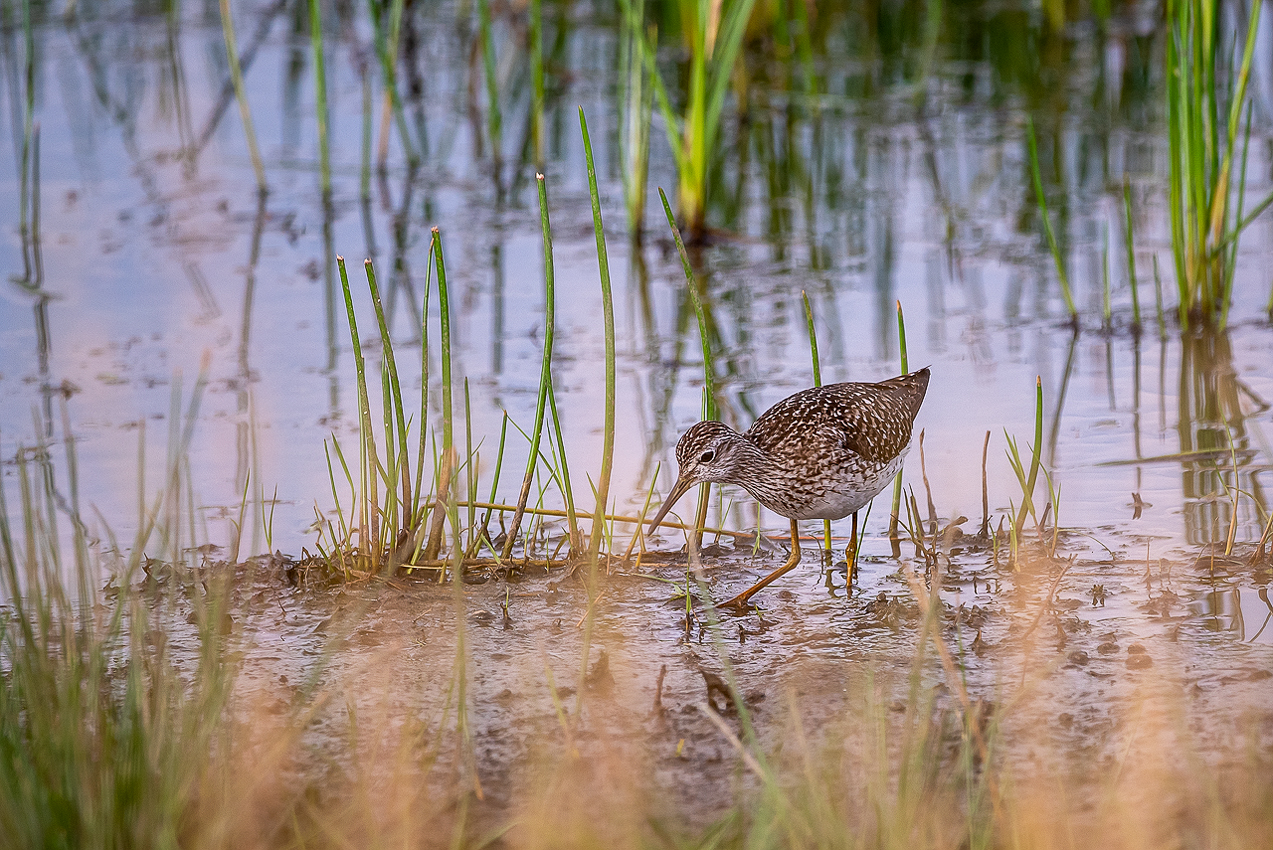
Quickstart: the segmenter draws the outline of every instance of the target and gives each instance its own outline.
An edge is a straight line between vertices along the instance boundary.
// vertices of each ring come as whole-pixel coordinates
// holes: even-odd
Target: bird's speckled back
[[[767,453],[780,456],[792,451],[808,454],[826,453],[835,456],[846,450],[873,464],[885,464],[902,452],[910,442],[914,419],[922,405],[930,377],[930,369],[926,368],[877,383],[844,382],[805,390],[782,400],[760,416],[745,434]]]

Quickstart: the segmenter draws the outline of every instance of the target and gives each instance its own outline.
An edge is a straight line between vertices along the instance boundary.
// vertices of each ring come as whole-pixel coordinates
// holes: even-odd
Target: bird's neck
[[[740,486],[765,506],[771,508],[784,503],[786,476],[769,453],[765,451],[746,435],[739,435],[740,443],[734,454],[735,461],[730,482]]]

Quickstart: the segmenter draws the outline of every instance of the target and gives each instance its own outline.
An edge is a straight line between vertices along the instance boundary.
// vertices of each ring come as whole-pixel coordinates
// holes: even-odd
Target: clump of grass
[[[649,37],[642,40],[658,104],[663,117],[668,141],[678,170],[678,210],[692,240],[700,240],[705,233],[707,200],[709,191],[708,174],[721,124],[726,94],[740,51],[755,0],[728,0],[721,2],[694,1],[680,4],[690,57],[690,71],[687,94],[680,115],[674,108],[664,82],[655,65],[656,47],[654,39]],[[625,0],[625,5],[637,1]]]
[[[1005,431],[1008,458],[1021,491],[1020,504],[1013,506],[1012,514],[1009,518],[1009,535],[1011,562],[1016,568],[1025,529],[1026,516],[1033,518],[1040,540],[1045,542],[1045,547],[1048,558],[1055,555],[1059,530],[1060,490],[1043,464],[1041,456],[1043,436],[1043,394],[1040,377],[1036,377],[1036,387],[1034,441],[1030,446],[1028,466],[1020,451],[1016,440]],[[1036,507],[1035,493],[1040,472],[1042,472],[1048,486],[1048,499],[1041,514]],[[1053,533],[1050,541],[1045,540],[1044,534],[1049,512],[1053,522]]]
[[[1167,5],[1168,38],[1166,64],[1170,180],[1169,197],[1173,255],[1179,299],[1179,318],[1183,327],[1193,321],[1223,327],[1230,307],[1239,234],[1273,199],[1263,201],[1251,215],[1243,218],[1246,146],[1250,133],[1250,114],[1248,109],[1241,164],[1235,160],[1262,3],[1252,4],[1242,57],[1236,69],[1226,67],[1226,52],[1218,23],[1218,4],[1213,0],[1170,0]],[[1225,74],[1236,71],[1236,78],[1226,83]]]
[[[89,563],[87,530],[75,510],[70,531],[75,563],[66,558],[56,517],[62,497],[47,447],[18,449],[14,473],[0,481],[0,739],[0,832],[11,847],[101,847],[176,846],[201,805],[214,820],[217,783],[205,781],[228,744],[224,715],[234,681],[233,669],[221,654],[227,599],[225,583],[213,574],[194,581],[185,527],[194,523],[186,457],[204,381],[200,379],[185,413],[181,409],[179,381],[174,384],[174,419],[163,488],[143,504],[131,550],[124,550],[113,540],[102,561]],[[172,614],[189,608],[184,618],[193,624],[194,659],[179,662],[167,640],[179,619]],[[68,489],[76,491],[73,439],[66,431]],[[5,492],[15,482],[19,494],[14,523]],[[175,602],[158,604],[163,588],[175,588]],[[149,560],[144,552],[153,546],[165,560]],[[105,592],[95,582],[102,573],[110,577]],[[144,451],[139,457],[139,482],[145,471]]]

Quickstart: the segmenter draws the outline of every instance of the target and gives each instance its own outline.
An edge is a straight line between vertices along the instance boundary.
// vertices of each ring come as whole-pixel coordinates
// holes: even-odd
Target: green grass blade
[[[503,559],[509,559],[527,502],[538,457],[546,407],[551,384],[551,368],[555,328],[555,277],[552,238],[545,178],[543,174],[536,174],[538,191],[543,245],[545,293],[545,315],[544,338],[535,416],[530,435],[530,450],[515,513],[507,533],[502,554]]]
[[[402,518],[399,530],[406,530],[410,527],[411,487],[410,467],[408,462],[407,427],[401,390],[391,338],[377,283],[372,261],[368,258],[364,264],[382,343],[384,362],[387,369],[390,407],[385,411],[387,428],[393,427],[397,437],[399,462],[391,465],[401,482],[390,482],[390,488],[400,483],[402,493],[401,502]]]
[[[360,465],[361,486],[364,492],[356,508],[360,533],[360,545],[366,554],[373,558],[373,562],[378,563],[378,554],[370,549],[371,542],[379,540],[379,517],[377,507],[377,490],[376,477],[371,468],[376,452],[365,374],[365,362],[358,334],[355,314],[347,272],[343,257],[337,256],[337,263],[341,280],[355,361],[361,444],[363,448],[363,459]]]
[[[688,284],[688,288],[699,326],[704,364],[704,384],[706,395],[705,418],[715,419],[717,415],[714,368],[707,323],[705,311],[699,295],[696,279],[682,238],[664,191],[660,187],[659,194],[678,252]]]
[[[590,538],[589,557],[589,569],[596,569],[611,478],[614,449],[616,379],[615,358],[615,330],[611,283],[593,153],[586,120],[581,106],[579,116],[588,176],[602,296],[604,334],[605,338],[605,396],[602,464],[597,487],[597,497],[594,523]]]

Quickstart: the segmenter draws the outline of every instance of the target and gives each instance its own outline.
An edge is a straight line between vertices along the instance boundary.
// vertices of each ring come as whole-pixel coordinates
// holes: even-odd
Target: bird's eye
[[[703,452],[699,459],[699,463],[709,463],[715,459],[715,449],[710,449],[704,452]]]

